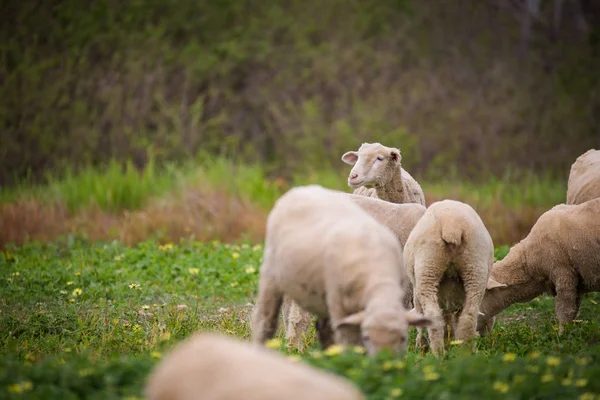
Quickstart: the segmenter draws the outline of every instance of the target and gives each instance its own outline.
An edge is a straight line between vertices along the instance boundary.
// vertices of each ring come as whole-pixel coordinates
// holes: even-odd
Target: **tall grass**
[[[130,161],[122,165],[113,160],[106,168],[86,168],[77,173],[69,172],[62,176],[48,175],[46,184],[29,186],[24,183],[2,193],[0,207],[0,245],[13,241],[20,243],[35,238],[47,241],[58,234],[77,233],[90,238],[115,238],[131,243],[150,238],[169,240],[192,236],[205,239],[234,240],[244,233],[256,238],[262,237],[266,215],[278,197],[294,185],[318,184],[333,189],[350,192],[346,179],[348,171],[344,169],[308,169],[287,179],[280,176],[269,176],[260,164],[245,164],[235,160],[203,154],[197,158],[177,164],[172,163],[158,169],[153,162],[139,172]],[[526,173],[518,175],[506,173],[502,179],[493,179],[480,183],[454,177],[438,180],[417,177],[424,190],[427,204],[444,199],[454,199],[468,203],[479,213],[497,245],[510,245],[522,239],[542,213],[565,200],[565,182],[551,177]]]

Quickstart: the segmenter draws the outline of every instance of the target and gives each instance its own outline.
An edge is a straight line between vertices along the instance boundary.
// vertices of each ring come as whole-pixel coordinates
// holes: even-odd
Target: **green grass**
[[[9,247],[0,257],[0,398],[141,398],[146,376],[164,352],[194,331],[214,329],[247,341],[250,335],[249,314],[256,291],[262,246],[251,243],[226,244],[215,242],[203,243],[184,241],[174,246],[147,241],[133,247],[126,247],[116,242],[91,244],[72,237],[49,244],[28,244],[21,247]],[[579,322],[568,326],[564,334],[558,337],[552,297],[543,296],[529,303],[514,305],[503,312],[492,334],[477,340],[477,352],[473,355],[461,346],[452,346],[446,359],[438,360],[428,354],[424,355],[414,349],[415,332],[411,331],[409,352],[402,363],[387,353],[371,359],[352,350],[346,353],[332,354],[318,352],[313,330],[308,334],[309,351],[300,355],[303,362],[334,371],[354,381],[371,399],[405,398],[503,398],[520,399],[599,398],[584,393],[600,393],[600,325],[598,318],[600,296],[593,294],[584,299]],[[497,258],[505,255],[508,247],[496,249]],[[281,351],[288,353],[280,330]]]

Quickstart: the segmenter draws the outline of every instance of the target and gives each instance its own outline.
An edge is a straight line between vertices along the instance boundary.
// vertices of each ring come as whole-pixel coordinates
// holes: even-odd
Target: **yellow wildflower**
[[[546,383],[550,382],[554,380],[554,376],[548,372],[541,377],[541,382]]]
[[[452,345],[459,345],[463,343],[463,340],[454,340],[449,343]]]
[[[595,305],[599,304],[595,301],[596,300],[591,299],[590,298],[590,302]]]
[[[245,243],[243,244],[242,244],[241,248],[244,249],[244,250],[249,248],[249,245]]]
[[[562,380],[561,383],[564,386],[569,386],[573,384],[571,383],[573,383],[571,378],[566,378]]]
[[[504,382],[496,381],[495,383],[494,381],[493,388],[496,390],[502,393],[506,393],[509,389],[510,388],[508,384]]]
[[[365,349],[363,347],[359,346],[354,346],[353,349],[354,352],[358,354],[363,354],[365,353]]]
[[[236,281],[232,282],[230,285],[231,287],[235,287],[239,285],[240,284]]]
[[[239,254],[240,253],[234,252],[232,253],[232,257],[234,260],[239,258]]]
[[[402,395],[403,391],[401,388],[395,388],[390,391],[390,396],[395,397],[400,397]]]
[[[588,359],[590,358],[578,358],[580,359],[576,359],[576,361],[575,361],[577,365],[584,366],[588,364],[590,360]]]
[[[60,292],[59,293],[63,295],[66,295],[68,292],[64,290],[60,290]]]
[[[69,281],[65,284],[68,286],[73,285],[73,282],[71,281]]]
[[[595,397],[594,393],[593,393],[588,392],[584,393],[579,396],[579,400],[594,400],[595,398]]]
[[[540,357],[541,353],[537,351],[533,352],[528,355],[529,358],[534,360]]]
[[[577,379],[575,382],[575,386],[578,387],[583,387],[587,385],[587,379]]]
[[[394,362],[394,364],[395,368],[400,369],[404,368],[405,367],[405,363],[402,361],[398,360]]]
[[[192,275],[198,275],[199,273],[199,268],[188,268],[188,272]]]
[[[143,305],[142,308],[143,310],[147,310],[151,308],[150,307],[149,305]]]
[[[512,353],[506,353],[503,357],[503,361],[506,362],[511,362],[515,360],[516,358],[516,354]]]
[[[551,356],[549,356],[546,361],[549,366],[556,366],[560,365],[560,358]]]
[[[8,386],[8,391],[12,393],[21,393],[25,391],[29,391],[33,388],[33,384],[29,381],[25,381],[20,383],[19,383]]]
[[[18,271],[14,272],[10,275],[15,276],[19,276],[20,274],[20,272]]]
[[[213,247],[218,247],[219,243],[218,241],[214,240],[212,243]]]
[[[436,372],[430,372],[424,374],[424,380],[427,381],[433,381],[439,379],[440,375]]]
[[[152,351],[154,352],[151,352],[151,357],[154,359],[160,359],[161,357],[161,353],[156,351]]]
[[[268,347],[274,349],[279,349],[281,345],[281,340],[277,338],[274,338],[269,340],[264,344]]]
[[[74,303],[75,301],[75,299],[74,298],[70,298],[69,301],[70,303]]]
[[[74,297],[75,296],[78,296],[82,294],[82,289],[80,288],[75,288],[72,293]]]
[[[382,366],[383,370],[386,371],[387,371],[393,368],[393,365],[391,361],[385,361]]]
[[[423,372],[426,373],[436,372],[435,371],[435,366],[431,365],[425,365],[423,368]]]
[[[343,346],[339,345],[336,344],[329,347],[323,352],[325,355],[332,356],[340,354],[343,350]]]
[[[76,276],[80,276],[81,274],[82,273],[78,271],[73,274]]]
[[[245,269],[245,271],[247,274],[251,274],[257,271],[256,270],[254,267],[249,267]]]
[[[133,283],[128,285],[130,289],[135,289],[140,288],[140,285],[136,283]]]
[[[168,244],[158,246],[159,250],[163,250],[163,251],[172,249],[173,248],[173,244],[171,243],[166,243]]]
[[[168,332],[164,332],[160,337],[160,341],[166,341],[170,340],[171,336],[172,335]]]
[[[139,332],[141,330],[141,326],[137,324],[135,324],[132,329],[135,332]]]
[[[258,244],[254,246],[253,246],[252,250],[256,252],[257,251],[261,250],[262,248],[263,247],[259,244]]]

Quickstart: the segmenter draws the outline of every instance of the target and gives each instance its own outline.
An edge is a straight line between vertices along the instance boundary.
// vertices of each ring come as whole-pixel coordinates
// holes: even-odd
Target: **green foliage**
[[[0,255],[0,276],[3,303],[0,323],[0,398],[139,398],[149,371],[171,347],[195,331],[216,330],[248,341],[250,333],[248,303],[255,298],[262,251],[262,245],[242,242],[236,244],[188,242],[161,245],[150,241],[129,248],[116,242],[92,244],[72,237],[46,245],[33,243],[20,247],[10,247]],[[409,351],[403,360],[383,352],[371,360],[359,348],[343,352],[335,346],[324,353],[318,350],[313,329],[309,330],[308,351],[299,355],[287,350],[281,330],[277,336],[281,351],[297,361],[335,372],[352,380],[372,399],[403,398],[443,398],[594,399],[600,394],[600,348],[598,342],[600,323],[595,317],[599,310],[600,295],[586,294],[578,321],[568,326],[562,336],[557,335],[552,298],[545,295],[529,303],[514,305],[501,314],[492,334],[476,340],[477,352],[473,355],[464,345],[452,343],[445,359],[437,359],[414,349],[415,332],[411,330]],[[504,257],[506,247],[495,250],[497,259]]]

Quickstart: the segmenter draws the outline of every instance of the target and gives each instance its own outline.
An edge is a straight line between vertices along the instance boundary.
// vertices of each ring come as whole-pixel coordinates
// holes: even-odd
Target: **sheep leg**
[[[315,329],[317,333],[318,340],[321,345],[322,350],[326,349],[330,346],[334,344],[334,335],[329,318],[318,317],[315,322]]]
[[[285,296],[283,303],[283,319],[285,332],[285,336],[288,341],[288,350],[296,347],[299,352],[303,350],[302,336],[306,337],[309,328],[312,320],[312,315],[308,312],[304,310],[296,303],[292,301],[289,297]]]
[[[577,278],[573,275],[565,277],[561,277],[555,280],[556,297],[555,300],[555,310],[559,323],[559,335],[563,333],[565,324],[572,322],[575,318],[579,309],[578,305]],[[582,302],[579,299],[579,304]]]
[[[428,336],[432,353],[437,356],[443,355],[444,351],[444,318],[438,300],[438,292],[439,284],[445,271],[437,263],[431,263],[414,268],[422,273],[416,275],[416,279],[414,291],[415,299],[419,302],[425,316],[432,321],[432,325],[427,328]]]
[[[417,329],[417,333],[415,345],[416,349],[414,350],[418,350],[424,347],[425,352],[428,348],[427,344],[424,340],[424,332],[426,328],[415,328]],[[416,297],[415,295],[413,299],[414,306],[416,311],[422,314],[423,314],[423,310],[420,303]]]
[[[256,305],[253,312],[252,319],[252,341],[258,344],[262,344],[267,340],[273,338],[278,328],[278,318],[283,300],[283,294],[271,281],[261,281],[257,298]]]
[[[466,342],[478,336],[477,329],[477,324],[479,316],[479,308],[485,294],[487,280],[487,276],[483,273],[477,273],[484,270],[475,266],[467,266],[467,270],[471,272],[469,275],[461,274],[463,282],[465,294],[465,299],[462,311],[458,319],[456,334],[456,339]],[[475,342],[472,343],[472,350],[475,351]]]

